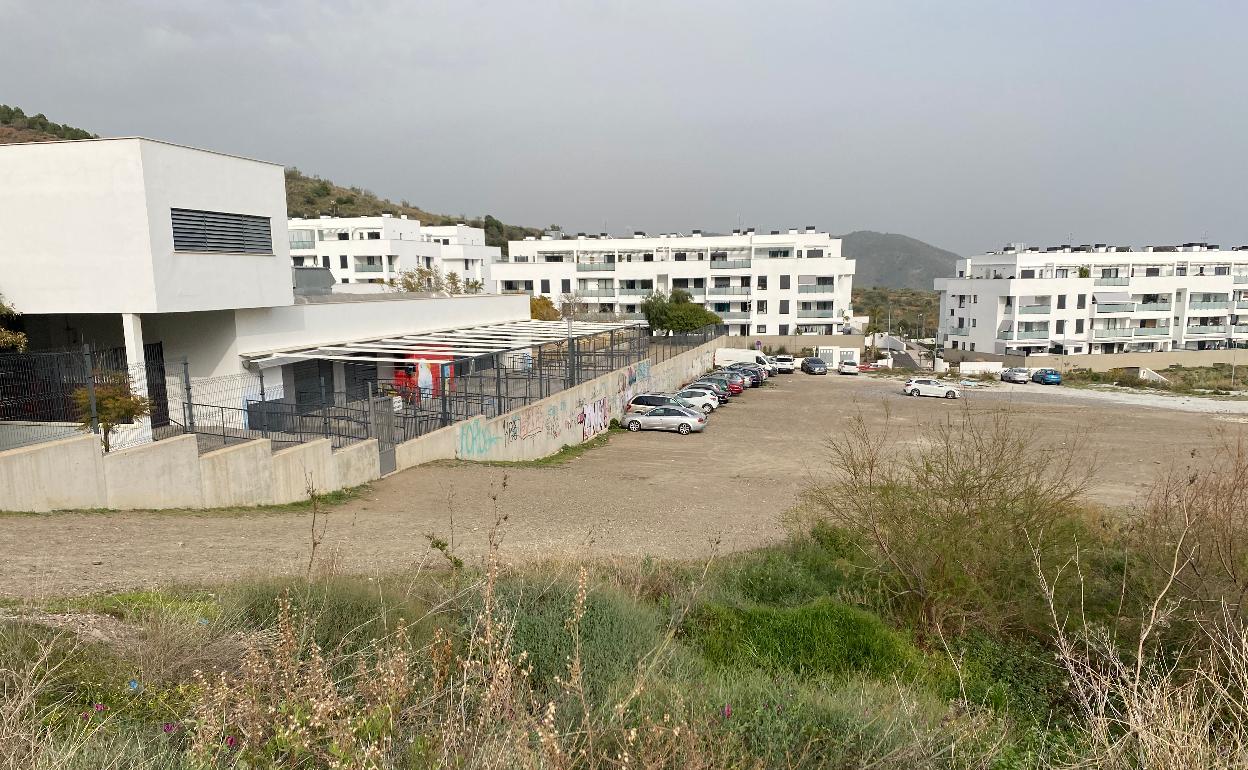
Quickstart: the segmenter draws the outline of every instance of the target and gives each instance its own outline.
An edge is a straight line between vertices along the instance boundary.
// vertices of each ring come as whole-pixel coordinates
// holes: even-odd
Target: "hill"
[[[506,224],[494,217],[472,218],[432,213],[403,200],[397,203],[380,197],[367,190],[357,187],[343,187],[323,178],[307,175],[294,167],[286,169],[285,179],[288,216],[315,217],[321,214],[340,216],[370,216],[388,212],[407,215],[424,223],[432,225],[463,223],[484,229],[487,245],[501,247],[505,254],[508,240],[522,240],[525,236],[540,234],[540,229]],[[0,144],[98,138],[93,134],[83,129],[51,122],[42,114],[28,116],[19,108],[0,104]]]
[[[931,292],[934,278],[950,275],[959,255],[903,235],[868,231],[856,231],[842,236],[842,255],[857,261],[854,283],[855,287],[877,287],[918,289]]]

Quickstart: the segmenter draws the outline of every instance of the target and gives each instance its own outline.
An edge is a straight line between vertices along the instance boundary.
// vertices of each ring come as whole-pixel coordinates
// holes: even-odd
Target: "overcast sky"
[[[964,254],[1019,240],[1040,245],[1068,242],[1167,243],[1206,239],[1226,245],[1248,242],[1248,2],[1202,0],[859,2],[680,2],[510,1],[197,3],[64,0],[0,0],[0,101],[105,135],[143,135],[276,161],[438,212],[496,215],[505,221],[573,230],[729,230],[739,223],[769,228],[814,224],[834,232],[869,229],[904,233]]]

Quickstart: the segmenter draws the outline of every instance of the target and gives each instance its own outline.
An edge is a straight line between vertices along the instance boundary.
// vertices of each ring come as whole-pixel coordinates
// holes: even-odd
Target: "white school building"
[[[841,241],[812,227],[759,233],[752,229],[716,236],[695,230],[690,234],[662,234],[654,238],[639,231],[630,237],[552,234],[509,243],[509,255],[496,258],[489,266],[489,284],[492,291],[550,297],[557,305],[572,301],[605,318],[641,319],[640,304],[651,292],[689,291],[694,301],[719,314],[733,335],[836,334],[849,322],[852,312],[850,299],[855,263],[841,255]]]
[[[1189,243],[1178,246],[1151,246],[1140,249],[1102,244],[1040,248],[1012,245],[998,251],[957,260],[955,276],[934,281],[940,295],[941,345],[947,351],[995,355],[1068,355],[1219,350],[1248,341],[1248,246],[1225,249],[1208,243]]]

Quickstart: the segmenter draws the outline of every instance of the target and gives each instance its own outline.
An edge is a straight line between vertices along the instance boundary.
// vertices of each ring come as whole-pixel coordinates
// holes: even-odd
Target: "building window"
[[[1060,335],[1065,333],[1065,320],[1055,320],[1055,327],[1056,333]]]
[[[292,256],[292,262],[293,266],[300,267],[304,265],[304,257],[300,256]]]
[[[806,252],[806,258],[822,258],[824,255],[824,251],[821,249],[808,249]]]
[[[1020,271],[1020,278],[1024,279],[1033,278],[1035,277],[1035,269],[1025,269]]]
[[[786,324],[780,324],[778,331],[780,335],[788,335],[789,331],[789,326]]]
[[[348,269],[348,255],[341,255],[339,260],[341,269]],[[328,259],[328,257],[325,258]]]
[[[973,352],[975,351],[975,343],[971,342],[969,346],[970,351]]]
[[[273,251],[270,220],[266,217],[211,211],[170,208],[174,251],[185,252],[234,253],[271,255]]]
[[[977,319],[973,318],[971,320],[971,327],[976,327],[977,323]]]
[[[780,300],[779,305],[779,314],[784,315],[789,314],[789,300]]]
[[[322,267],[328,269],[330,266],[330,259],[328,255],[322,255]]]
[[[687,256],[686,252],[675,252],[673,255],[673,261],[687,261]]]
[[[571,294],[571,279],[562,279],[561,284],[561,294]]]
[[[372,266],[376,264],[375,259],[376,261],[376,256],[367,256],[366,259],[367,260],[366,264]]]
[[[1085,309],[1087,296],[1086,294],[1078,294],[1077,297],[1077,309]]]
[[[780,289],[785,290],[790,288],[790,275],[780,275]]]
[[[341,283],[346,284],[350,283],[350,279],[345,277],[341,279]]]
[[[755,308],[757,313],[764,314],[767,312],[767,302],[764,300],[760,300],[755,303]]]
[[[1084,319],[1075,319],[1075,333],[1080,334],[1084,333]]]
[[[542,294],[550,294],[550,279],[542,279],[540,283],[540,289]]]
[[[768,258],[788,258],[791,252],[787,249],[772,249],[768,251]]]
[[[757,288],[761,290],[767,289],[767,276],[757,276]]]
[[[367,239],[375,240],[379,240],[381,237],[381,233],[374,231],[367,233]]]
[[[337,240],[344,241],[349,239],[349,234],[346,232],[338,232],[337,235]]]
[[[767,334],[767,327],[764,325],[756,325],[755,329],[755,333],[760,335]]]
[[[1066,295],[1057,295],[1057,309],[1066,309]]]

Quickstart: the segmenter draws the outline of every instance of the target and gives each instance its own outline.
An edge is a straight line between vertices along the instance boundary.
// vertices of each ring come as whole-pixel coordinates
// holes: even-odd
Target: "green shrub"
[[[901,671],[918,657],[917,651],[897,633],[890,630],[876,615],[827,599],[794,608],[738,608],[710,603],[697,611],[686,626],[708,662],[720,667],[758,667],[771,671],[789,671],[802,675],[835,675],[862,671],[883,677]]]
[[[581,657],[586,690],[594,700],[601,700],[616,682],[631,681],[639,661],[660,644],[663,619],[656,609],[640,604],[610,588],[594,587],[588,591],[580,628]],[[543,583],[535,577],[503,580],[498,587],[499,606],[515,621],[513,642],[516,653],[524,651],[533,667],[533,680],[539,691],[550,695],[556,690],[555,677],[567,677],[569,661],[574,653],[574,641],[567,625],[576,599],[577,585],[561,579],[552,583]]]

